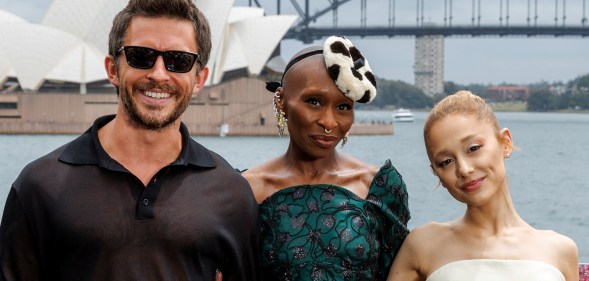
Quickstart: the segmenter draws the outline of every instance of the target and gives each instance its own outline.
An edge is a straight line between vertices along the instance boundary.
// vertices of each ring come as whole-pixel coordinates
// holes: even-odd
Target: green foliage
[[[446,93],[448,95],[455,93],[458,91],[463,89],[458,85],[451,81],[448,81],[444,82],[444,93]]]
[[[561,82],[551,83],[544,81],[527,85],[530,91],[530,96],[527,101],[527,110],[544,112],[544,111],[567,110],[589,110],[589,74],[578,77],[565,84]],[[445,89],[452,89],[451,93],[455,92],[456,88],[468,90],[484,98],[488,98],[488,88],[490,85],[477,84],[459,85],[452,82],[445,82]],[[444,97],[436,97],[438,100]],[[503,86],[509,85],[504,83]],[[508,106],[506,103],[504,106]]]
[[[487,98],[489,96],[488,93],[488,87],[491,85],[479,84],[469,84],[465,86],[464,85],[462,89],[467,90],[483,98]]]
[[[444,90],[445,94],[440,94],[433,97],[427,96],[419,89],[412,85],[402,81],[396,81],[377,78],[378,94],[371,104],[367,105],[358,105],[358,108],[405,108],[418,109],[431,108],[435,103],[443,98],[447,95],[452,94],[460,90],[467,90],[487,99],[489,95],[488,88],[492,85],[476,84],[461,85],[451,81],[444,82]],[[589,110],[589,74],[575,78],[567,83],[550,83],[543,81],[527,85],[530,91],[530,96],[527,102],[527,110],[532,111],[579,110]],[[502,105],[506,108],[513,108],[518,111],[522,103],[512,106],[507,103]],[[503,83],[502,85],[505,86],[510,84]]]
[[[528,111],[537,111],[541,112],[552,111],[558,109],[559,104],[559,100],[557,96],[547,89],[543,89],[533,90],[530,92],[530,96],[527,103],[528,105],[527,107]]]
[[[584,91],[586,92],[580,92],[572,96],[571,101],[571,103],[566,107],[569,109],[576,109],[589,110],[589,91]]]
[[[406,108],[411,108],[415,109],[428,108],[432,106],[434,100],[430,97],[426,95],[419,89],[412,85],[402,81],[396,81],[381,79],[377,79],[378,90],[378,94],[370,104],[370,106],[382,108],[393,106],[399,108],[401,107]]]
[[[586,92],[589,91],[589,73],[588,75],[582,76],[579,77],[571,82],[571,84],[575,84],[577,88],[578,88],[581,90]]]

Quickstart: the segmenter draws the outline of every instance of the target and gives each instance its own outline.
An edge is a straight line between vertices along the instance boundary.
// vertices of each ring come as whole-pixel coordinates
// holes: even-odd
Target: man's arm
[[[260,224],[259,220],[257,217],[257,212],[255,212],[255,222],[252,226],[252,229],[244,234],[248,237],[246,246],[245,244],[241,255],[237,257],[237,261],[231,265],[234,271],[230,274],[226,274],[223,276],[223,280],[230,281],[256,281],[261,280],[261,274],[259,252],[259,246]],[[257,209],[257,203],[256,206],[256,211]]]
[[[1,268],[0,281],[17,280],[40,280],[40,270],[41,266],[39,257],[39,253],[32,229],[19,200],[17,191],[12,187],[6,201],[0,229],[0,256]]]

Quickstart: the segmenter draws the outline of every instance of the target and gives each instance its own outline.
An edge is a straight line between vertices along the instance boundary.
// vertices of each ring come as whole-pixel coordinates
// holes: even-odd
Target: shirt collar
[[[101,145],[98,138],[98,130],[109,122],[113,120],[116,115],[108,115],[96,119],[92,126],[84,133],[67,145],[67,146],[60,156],[59,160],[70,164],[79,165],[97,165],[108,169],[126,171],[122,166],[108,155]],[[189,134],[187,127],[182,122],[180,126],[180,131],[182,138],[182,148],[177,160],[170,164],[186,166],[191,165],[206,168],[212,168],[217,166],[210,151],[192,139]]]

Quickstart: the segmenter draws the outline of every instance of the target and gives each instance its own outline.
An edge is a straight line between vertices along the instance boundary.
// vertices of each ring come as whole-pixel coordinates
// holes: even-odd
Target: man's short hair
[[[204,15],[196,6],[192,0],[130,0],[127,6],[117,14],[113,20],[113,24],[109,36],[109,55],[117,57],[116,52],[121,48],[130,22],[132,18],[137,16],[152,17],[167,17],[171,18],[191,21],[194,27],[197,50],[202,66],[206,65],[209,59],[211,48],[211,34],[208,21]]]

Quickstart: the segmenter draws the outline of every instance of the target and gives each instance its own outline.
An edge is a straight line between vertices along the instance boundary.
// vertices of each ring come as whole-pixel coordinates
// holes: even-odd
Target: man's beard
[[[142,114],[134,97],[128,94],[126,88],[123,83],[119,89],[120,93],[119,94],[122,103],[131,125],[137,128],[155,131],[161,131],[167,128],[181,116],[188,106],[190,101],[191,95],[182,96],[176,88],[166,84],[162,85],[158,85],[152,82],[135,85],[132,90],[134,92],[137,90],[143,91],[147,89],[151,89],[158,88],[164,91],[172,94],[171,98],[182,99],[175,106],[172,112],[166,116],[159,117],[157,116],[150,116],[150,114]],[[157,111],[158,107],[149,105],[144,108],[148,111]]]

